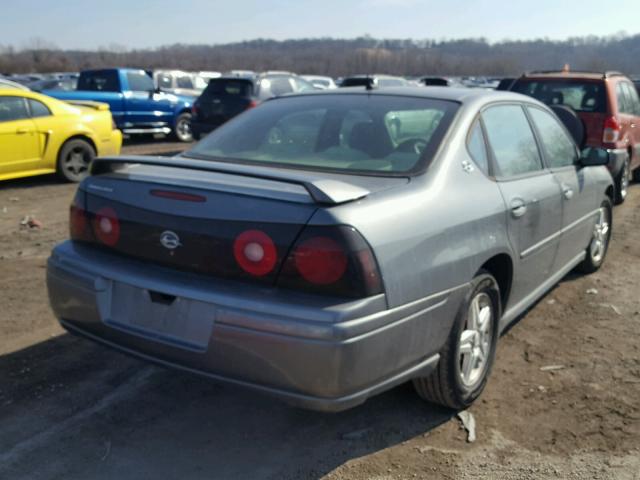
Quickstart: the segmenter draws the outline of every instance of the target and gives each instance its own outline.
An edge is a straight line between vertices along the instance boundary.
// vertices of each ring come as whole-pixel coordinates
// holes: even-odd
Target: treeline
[[[582,37],[559,41],[545,40],[489,42],[483,39],[475,39],[440,41],[424,40],[380,40],[368,37],[347,40],[326,38],[278,41],[262,39],[222,45],[192,45],[178,44],[151,49],[128,49],[119,45],[94,51],[62,50],[46,46],[17,50],[9,46],[0,46],[0,72],[23,73],[41,73],[57,71],[75,71],[92,68],[119,66],[137,67],[146,69],[165,68],[224,71],[233,69],[270,70],[286,70],[302,73],[338,76],[355,73],[386,73],[402,75],[511,75],[534,69],[557,69],[568,63],[572,69],[596,70],[615,69],[630,73],[640,73],[640,35],[630,36],[617,35],[609,37]]]

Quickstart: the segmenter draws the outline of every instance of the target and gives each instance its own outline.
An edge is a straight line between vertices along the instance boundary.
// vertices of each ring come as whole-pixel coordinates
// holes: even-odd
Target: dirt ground
[[[176,371],[158,368],[64,333],[49,310],[44,280],[46,259],[53,245],[67,237],[67,210],[75,188],[48,178],[4,182],[0,187],[0,473],[1,479],[382,479],[481,478],[518,479],[640,479],[640,301],[637,294],[640,283],[640,186],[633,186],[626,204],[615,209],[613,241],[604,267],[593,276],[568,276],[500,339],[494,373],[482,398],[470,409],[477,423],[477,441],[470,444],[454,412],[423,404],[406,384],[349,411],[330,415],[294,409],[272,399]],[[125,147],[129,153],[179,150],[183,145],[150,143]],[[21,227],[20,220],[30,214],[42,222],[42,229]]]

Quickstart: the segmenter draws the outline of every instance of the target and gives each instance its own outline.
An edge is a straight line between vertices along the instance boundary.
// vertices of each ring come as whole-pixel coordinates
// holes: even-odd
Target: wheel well
[[[482,265],[481,269],[488,271],[497,281],[500,291],[502,311],[505,310],[509,296],[512,283],[513,269],[512,261],[509,255],[505,254],[498,254],[487,261]]]
[[[81,140],[85,141],[90,144],[96,154],[97,154],[97,148],[93,140],[87,136],[85,135],[79,134],[71,137],[65,140],[65,142],[61,145],[58,154],[59,157],[60,152],[64,146],[65,145],[69,142],[75,140]]]
[[[613,186],[610,186],[606,189],[605,193],[609,198],[612,203],[614,200],[614,191]]]

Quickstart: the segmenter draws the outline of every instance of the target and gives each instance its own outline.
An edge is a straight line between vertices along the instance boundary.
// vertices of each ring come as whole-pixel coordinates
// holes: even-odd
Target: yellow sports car
[[[0,180],[44,174],[57,173],[59,177],[67,181],[81,181],[87,174],[89,164],[94,157],[98,156],[119,154],[122,142],[121,132],[117,130],[107,104],[92,102],[83,102],[65,103],[47,96],[33,92],[14,89],[4,89],[0,88]]]

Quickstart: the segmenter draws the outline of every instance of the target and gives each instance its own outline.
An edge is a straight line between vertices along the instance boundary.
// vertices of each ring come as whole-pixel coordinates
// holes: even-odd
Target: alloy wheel
[[[475,386],[483,377],[488,365],[493,340],[492,325],[494,314],[492,301],[487,293],[480,292],[472,300],[469,307],[466,323],[459,340],[459,356],[460,378],[463,385],[468,388]]]
[[[598,218],[595,225],[593,236],[590,247],[590,254],[594,263],[600,263],[606,252],[608,241],[610,227],[609,222],[609,210],[603,207],[601,207],[598,214]]]

